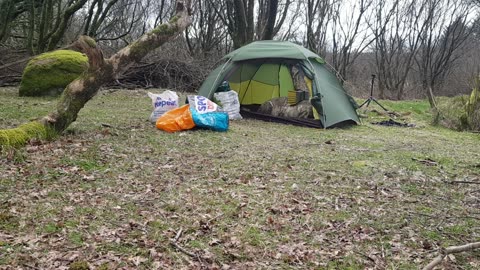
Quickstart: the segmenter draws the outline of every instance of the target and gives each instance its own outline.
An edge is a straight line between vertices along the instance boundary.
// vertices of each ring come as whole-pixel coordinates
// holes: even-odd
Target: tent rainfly
[[[293,79],[289,68],[294,66],[302,70],[305,75],[305,79],[315,117],[321,126],[326,128],[345,123],[359,124],[359,120],[356,110],[357,104],[346,92],[334,74],[327,69],[324,61],[321,57],[299,45],[289,42],[267,40],[269,41],[259,41],[251,43],[230,53],[224,57],[225,62],[211,72],[200,88],[198,94],[211,99],[219,86],[224,81],[228,81],[231,88],[239,94],[240,105],[258,105],[277,97],[287,97],[290,93],[295,91]]]

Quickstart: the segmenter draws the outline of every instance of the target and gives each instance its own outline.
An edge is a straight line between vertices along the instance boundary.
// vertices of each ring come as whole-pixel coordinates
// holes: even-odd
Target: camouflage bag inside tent
[[[283,104],[289,106],[303,106],[292,110],[300,111],[298,115],[305,115],[304,108],[311,111],[306,114],[312,117],[312,121],[308,121],[309,125],[314,122],[316,126],[326,128],[346,123],[358,124],[359,120],[356,110],[357,104],[346,92],[334,74],[329,71],[325,65],[325,61],[318,55],[300,46],[290,42],[276,41],[257,41],[236,50],[230,53],[224,57],[225,62],[211,72],[201,87],[198,94],[208,98],[212,98],[217,89],[224,81],[228,81],[232,90],[237,91],[242,108],[250,108],[250,111],[259,112],[261,105],[271,101],[275,104]],[[287,107],[276,111],[289,111]],[[304,81],[295,78],[299,76],[304,77]]]

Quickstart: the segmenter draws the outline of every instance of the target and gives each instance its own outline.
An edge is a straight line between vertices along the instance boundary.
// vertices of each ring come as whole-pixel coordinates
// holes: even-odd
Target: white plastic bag
[[[149,92],[148,91],[148,96],[152,99],[153,111],[150,116],[150,120],[152,123],[156,123],[157,119],[166,112],[170,110],[178,108],[179,103],[179,99],[178,95],[173,91],[167,90],[160,94],[156,94]]]
[[[227,112],[230,120],[238,120],[243,118],[240,114],[240,105],[237,92],[230,90],[231,91],[224,92],[220,92],[214,93],[214,96],[215,100],[219,102],[224,112]]]

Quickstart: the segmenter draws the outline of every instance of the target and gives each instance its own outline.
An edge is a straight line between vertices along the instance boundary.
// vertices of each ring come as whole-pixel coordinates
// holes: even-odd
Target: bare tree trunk
[[[228,35],[227,30],[222,24],[223,23],[221,14],[215,10],[223,10],[225,6],[223,2],[217,2],[213,3],[207,0],[200,0],[195,2],[193,8],[196,14],[194,21],[191,26],[188,27],[185,35],[188,47],[191,55],[196,56],[202,55],[202,57],[207,57],[213,53],[214,54],[220,52],[226,35]]]
[[[130,67],[134,63],[139,61],[147,54],[165,43],[170,41],[184,31],[187,26],[191,24],[190,1],[179,1],[177,2],[176,15],[169,22],[161,25],[142,37],[137,41],[121,50],[108,59],[104,59],[101,51],[96,45],[94,40],[85,36],[80,37],[70,48],[85,53],[89,59],[89,69],[85,74],[68,85],[64,91],[57,104],[57,109],[41,119],[22,125],[17,128],[4,130],[0,130],[0,146],[20,146],[26,144],[30,139],[37,138],[42,139],[51,137],[64,131],[70,124],[76,120],[78,113],[91,98],[97,93],[99,88],[106,82],[111,80]]]
[[[279,0],[267,0],[265,1],[260,1],[259,8],[259,13],[257,23],[257,35],[258,39],[263,40],[272,40],[279,30],[285,19],[291,1],[286,1],[283,11],[279,10]],[[279,22],[277,24],[277,13],[281,13]]]
[[[4,41],[8,38],[10,34],[11,24],[25,12],[28,11],[28,4],[26,1],[12,0],[2,0],[0,3],[0,42]]]
[[[52,14],[48,14],[48,4],[52,2],[52,0],[46,0],[45,2],[44,0],[41,10],[40,21],[38,31],[38,42],[37,40],[38,45],[36,51],[38,53],[44,52],[47,44],[47,37],[46,39],[48,29],[47,28],[47,22],[51,19],[49,15],[53,15]]]
[[[34,53],[33,47],[33,43],[35,27],[35,11],[34,0],[30,0],[28,4],[29,12],[29,21],[27,39],[27,43],[26,48],[29,55],[33,55]]]
[[[246,39],[244,45],[245,45],[253,41],[254,39],[254,17],[255,1],[253,0],[249,0],[245,2],[247,3],[246,8],[247,9],[246,16],[247,22],[246,35]]]
[[[89,13],[89,19],[92,19],[91,12],[93,13],[93,9],[95,8],[95,4],[99,5],[98,6],[96,13],[92,20],[87,21],[84,31],[87,35],[92,37],[96,37],[98,33],[98,31],[101,25],[105,20],[107,16],[112,8],[119,0],[110,0],[104,9],[103,6],[103,2],[99,1],[94,2],[90,8]],[[132,15],[135,16],[135,14]]]
[[[330,22],[332,18],[332,8],[336,1],[334,0],[328,0],[324,1],[320,0],[307,0],[305,4],[306,14],[306,35],[307,47],[311,50],[321,55],[325,55],[326,51],[327,27]]]
[[[333,34],[332,55],[332,62],[333,68],[338,72],[337,76],[341,78],[341,83],[348,80],[347,76],[347,72],[357,59],[374,41],[371,34],[367,33],[367,28],[362,26],[361,26],[363,22],[366,26],[371,10],[370,8],[374,2],[371,0],[360,0],[352,6],[352,17],[342,19],[340,13],[345,8],[342,2],[335,3],[332,8],[332,30]]]
[[[471,3],[458,0],[450,1],[452,0],[432,0],[428,7],[429,14],[427,27],[420,42],[420,49],[415,59],[421,80],[424,93],[429,97],[441,87],[449,73],[454,67],[455,63],[465,51],[462,49],[466,43],[469,37],[473,34],[472,27],[469,27],[469,18],[473,9]]]
[[[266,22],[265,31],[263,35],[263,40],[269,40],[273,39],[274,33],[274,29],[277,16],[278,4],[278,0],[270,0],[269,2],[268,0],[267,13],[267,18]]]
[[[399,99],[403,98],[408,77],[412,71],[415,56],[419,48],[421,38],[427,26],[428,18],[429,14],[426,12],[427,0],[418,1],[414,0],[403,1],[397,0],[393,1],[391,6],[385,6],[386,1],[378,0],[374,24],[372,29],[375,39],[375,58],[379,83],[383,84],[384,90],[390,93],[395,94],[394,98]]]
[[[432,109],[437,109],[437,105],[435,96],[434,95],[431,87],[430,87],[426,94],[430,105]]]
[[[80,0],[73,4],[66,9],[62,16],[57,20],[60,20],[58,27],[52,34],[48,43],[47,47],[47,51],[54,50],[64,35],[68,25],[68,23],[72,17],[77,11],[83,7],[83,5],[88,1],[86,0]]]

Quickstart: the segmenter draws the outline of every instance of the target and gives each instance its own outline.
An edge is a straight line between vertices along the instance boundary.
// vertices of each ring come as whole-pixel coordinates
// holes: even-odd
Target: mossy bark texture
[[[190,0],[181,1],[179,0],[177,4],[175,19],[158,27],[135,42],[121,50],[108,59],[104,59],[101,51],[92,39],[86,36],[82,36],[68,48],[81,52],[88,56],[89,64],[88,70],[81,76],[68,85],[63,92],[58,102],[57,107],[53,112],[37,121],[31,122],[14,129],[4,130],[0,130],[0,146],[20,146],[35,138],[42,139],[50,138],[52,134],[61,134],[70,124],[76,120],[78,113],[91,98],[97,93],[99,88],[106,82],[110,81],[127,69],[134,63],[139,61],[151,51],[172,40],[185,30],[186,27],[192,23],[190,8]]]
[[[26,123],[16,128],[10,129],[0,130],[0,146],[7,146],[16,147],[24,145],[27,141],[33,138],[48,139],[52,137],[54,133],[47,127],[40,122],[36,121],[31,121],[33,122]]]
[[[24,70],[19,91],[19,96],[57,96],[62,93],[65,87],[88,69],[88,59],[84,54],[69,50],[58,50],[51,52],[42,54],[30,60]]]

